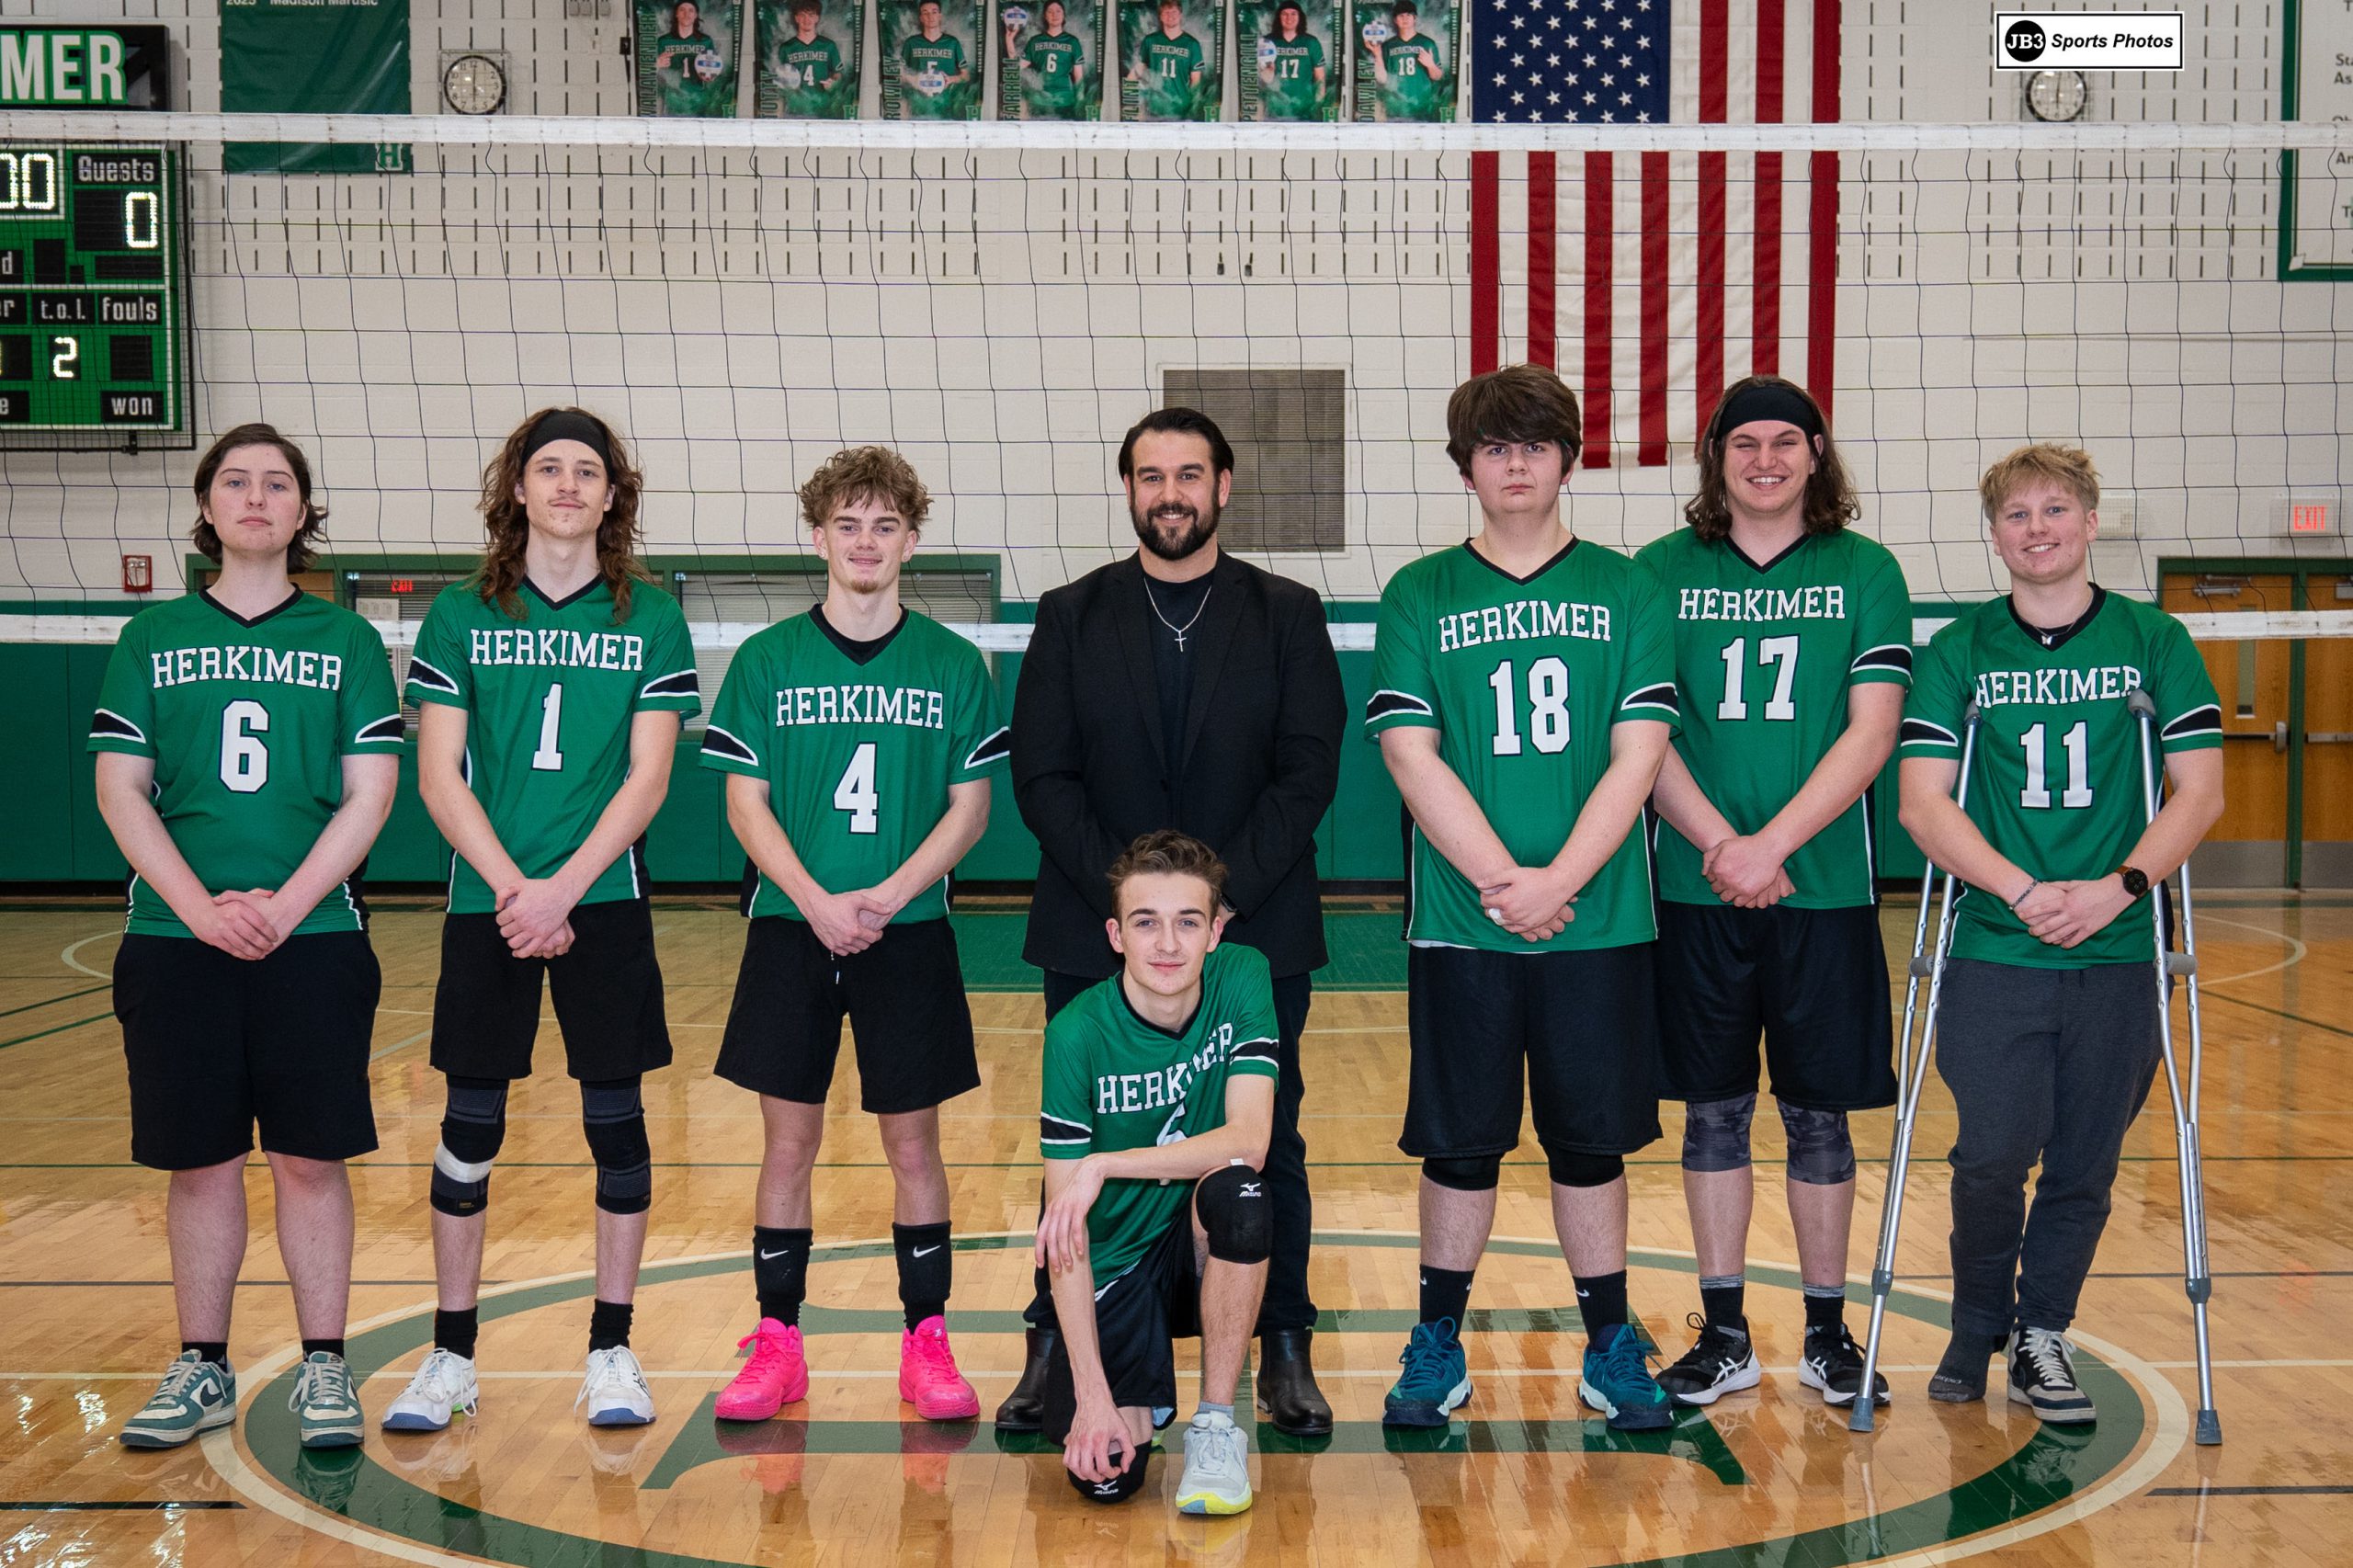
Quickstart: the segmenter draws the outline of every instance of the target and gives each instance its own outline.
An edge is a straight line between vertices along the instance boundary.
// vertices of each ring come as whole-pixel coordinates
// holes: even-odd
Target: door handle
[[[2272,733],[2272,743],[2275,753],[2285,753],[2289,748],[2289,725],[2285,719],[2275,722]]]

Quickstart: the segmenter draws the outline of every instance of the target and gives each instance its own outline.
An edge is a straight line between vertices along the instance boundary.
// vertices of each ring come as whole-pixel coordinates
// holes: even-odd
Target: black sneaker
[[[1798,1373],[1800,1383],[1821,1392],[1824,1404],[1844,1408],[1853,1403],[1861,1389],[1865,1354],[1843,1323],[1807,1330]],[[1892,1402],[1885,1376],[1874,1373],[1872,1393],[1874,1405],[1885,1406]]]
[[[2021,1326],[2009,1344],[2009,1400],[2029,1405],[2046,1423],[2086,1423],[2097,1419],[2094,1403],[2079,1386],[2074,1370],[2072,1344],[2060,1332]]]
[[[1696,1312],[1687,1316],[1688,1325],[1699,1332],[1695,1345],[1657,1377],[1658,1385],[1680,1403],[1709,1405],[1725,1393],[1756,1387],[1761,1380],[1761,1369],[1745,1327],[1735,1329],[1711,1323]]]

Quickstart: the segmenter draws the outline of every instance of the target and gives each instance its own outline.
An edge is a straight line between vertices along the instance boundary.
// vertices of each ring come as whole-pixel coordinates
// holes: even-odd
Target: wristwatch
[[[2128,864],[2120,867],[2115,873],[2121,879],[2122,884],[2129,896],[2137,899],[2147,896],[2150,885],[2149,881],[2144,873]]]

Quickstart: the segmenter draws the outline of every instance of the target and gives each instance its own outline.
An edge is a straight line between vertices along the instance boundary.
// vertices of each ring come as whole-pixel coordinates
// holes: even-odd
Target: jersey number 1
[[[876,742],[859,743],[833,795],[835,808],[850,813],[849,831],[859,835],[878,833],[879,794],[876,788]]]
[[[531,758],[531,766],[534,770],[550,771],[561,770],[564,762],[559,744],[563,685],[559,682],[551,685],[542,700],[542,723],[538,746]]]

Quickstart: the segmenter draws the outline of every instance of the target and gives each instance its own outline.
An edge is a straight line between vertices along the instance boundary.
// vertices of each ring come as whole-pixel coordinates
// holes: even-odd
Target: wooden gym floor
[[[647,1084],[658,1184],[635,1346],[653,1375],[660,1418],[639,1430],[591,1433],[571,1411],[587,1322],[591,1178],[551,1023],[538,1076],[519,1087],[494,1187],[479,1419],[388,1442],[372,1418],[405,1379],[430,1337],[426,1178],[441,1084],[425,1051],[438,917],[414,904],[380,913],[375,939],[386,971],[373,1083],[381,1148],[355,1165],[358,1244],[352,1359],[372,1417],[364,1449],[300,1456],[284,1405],[296,1336],[258,1162],[248,1178],[256,1233],[244,1266],[233,1346],[247,1418],[196,1445],[162,1454],[119,1448],[114,1432],[176,1348],[164,1234],[164,1179],[127,1162],[126,1091],[106,981],[119,920],[87,903],[0,909],[0,1564],[270,1564],[478,1562],[636,1568],[714,1561],[1834,1563],[1985,1554],[2005,1563],[2353,1562],[2353,897],[2216,894],[2201,901],[2209,1061],[2203,1112],[2224,1444],[2188,1442],[2193,1354],[2181,1279],[2174,1137],[2161,1083],[2134,1131],[2079,1328],[2102,1419],[2092,1428],[2042,1430],[2006,1403],[1932,1406],[1922,1393],[1942,1340],[1947,1102],[1932,1077],[1890,1321],[1896,1403],[1875,1437],[1852,1437],[1790,1371],[1800,1327],[1790,1232],[1780,1209],[1776,1121],[1761,1117],[1749,1310],[1769,1368],[1765,1384],[1642,1440],[1614,1437],[1577,1405],[1575,1319],[1532,1142],[1510,1161],[1468,1335],[1477,1393],[1451,1429],[1429,1441],[1389,1439],[1377,1424],[1415,1301],[1413,1166],[1394,1150],[1407,1054],[1393,915],[1338,914],[1306,1042],[1319,1366],[1340,1425],[1318,1452],[1260,1428],[1257,1507],[1232,1520],[1184,1518],[1165,1505],[1173,1454],[1141,1504],[1117,1512],[1078,1501],[1035,1444],[999,1442],[986,1423],[929,1427],[895,1401],[890,1184],[844,1056],[816,1199],[819,1256],[806,1319],[815,1378],[808,1404],[749,1431],[720,1429],[709,1405],[752,1321],[746,1262],[757,1111],[749,1096],[710,1076],[742,938],[740,921],[714,902],[657,907],[677,1062]],[[1017,949],[1017,914],[961,915],[985,1086],[943,1117],[960,1239],[950,1318],[985,1411],[1006,1390],[1028,1290],[1040,1006]],[[1680,1119],[1633,1164],[1632,1301],[1670,1356],[1697,1301],[1675,1156]],[[1864,1301],[1892,1119],[1855,1119],[1863,1172],[1851,1275]],[[1884,914],[1898,974],[1912,933],[1910,907]]]

